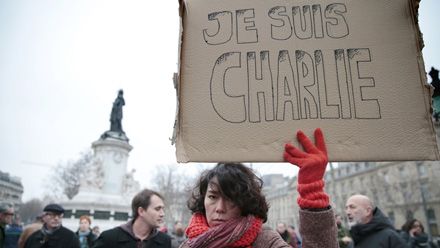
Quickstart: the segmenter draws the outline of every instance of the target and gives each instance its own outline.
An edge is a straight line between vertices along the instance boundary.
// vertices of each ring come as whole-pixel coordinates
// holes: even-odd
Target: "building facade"
[[[11,205],[15,208],[19,208],[19,207],[22,203],[23,185],[22,187],[21,178],[12,176],[8,173],[7,173],[0,171],[0,202],[2,203],[6,203]]]

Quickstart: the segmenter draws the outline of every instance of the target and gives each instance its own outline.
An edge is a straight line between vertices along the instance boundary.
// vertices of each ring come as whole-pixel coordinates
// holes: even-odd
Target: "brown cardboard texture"
[[[427,84],[421,52],[421,40],[417,23],[417,0],[322,1],[212,0],[184,0],[180,5],[181,25],[181,35],[179,73],[177,77],[178,109],[176,128],[176,154],[179,162],[197,161],[202,162],[230,161],[255,162],[281,162],[285,142],[291,142],[297,146],[296,131],[303,130],[309,137],[313,137],[313,130],[319,126],[324,131],[330,161],[439,160],[439,155],[435,133],[430,113],[431,104],[430,89]]]

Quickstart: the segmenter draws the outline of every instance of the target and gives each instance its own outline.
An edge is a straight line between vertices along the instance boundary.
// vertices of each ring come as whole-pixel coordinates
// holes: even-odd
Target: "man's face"
[[[150,199],[150,203],[146,210],[140,207],[138,209],[139,218],[147,225],[151,228],[158,228],[165,221],[163,220],[165,215],[164,210],[164,203],[162,199],[156,195],[152,195]]]
[[[57,228],[60,226],[61,226],[63,215],[62,213],[50,212],[46,212],[44,215],[43,220],[49,230]]]
[[[353,198],[349,198],[347,201],[345,208],[345,211],[347,215],[348,219],[348,225],[351,227],[358,224],[363,224],[367,223],[367,218],[369,214],[372,210],[364,204],[359,199]]]
[[[241,211],[238,206],[235,205],[231,200],[226,198],[221,192],[218,182],[217,178],[213,178],[208,185],[207,191],[205,195],[204,200],[205,213],[208,224],[211,227],[216,226],[228,221],[241,215]]]
[[[276,230],[277,230],[278,233],[283,234],[286,230],[286,225],[282,223],[278,223],[277,226]]]
[[[7,211],[0,214],[0,224],[3,225],[8,225],[12,224],[12,220],[14,215],[14,209],[9,207]]]

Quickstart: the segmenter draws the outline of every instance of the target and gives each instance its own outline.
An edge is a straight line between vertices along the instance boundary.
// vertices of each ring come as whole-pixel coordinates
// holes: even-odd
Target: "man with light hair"
[[[345,211],[347,215],[350,228],[350,233],[353,239],[355,248],[379,247],[386,248],[405,248],[407,246],[396,231],[390,221],[373,203],[366,195],[353,195],[346,201]]]

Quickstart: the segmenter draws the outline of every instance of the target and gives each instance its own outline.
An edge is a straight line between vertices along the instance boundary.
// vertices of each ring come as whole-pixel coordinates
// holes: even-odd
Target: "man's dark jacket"
[[[33,233],[27,240],[25,244],[25,248],[65,248],[80,248],[79,241],[75,233],[66,228],[62,226],[57,230],[50,235],[46,235],[40,230]]]
[[[400,236],[396,231],[388,218],[377,208],[373,211],[373,216],[372,220],[368,223],[364,224],[359,224],[352,227],[351,226],[350,233],[354,241],[354,248],[407,248],[407,246],[403,240]]]
[[[125,224],[103,232],[98,238],[95,243],[94,248],[136,248],[157,248],[155,247],[171,248],[171,239],[168,235],[158,231],[155,228],[153,231],[145,240],[141,240],[135,237],[133,233],[132,226],[133,221],[129,221],[129,222]]]

